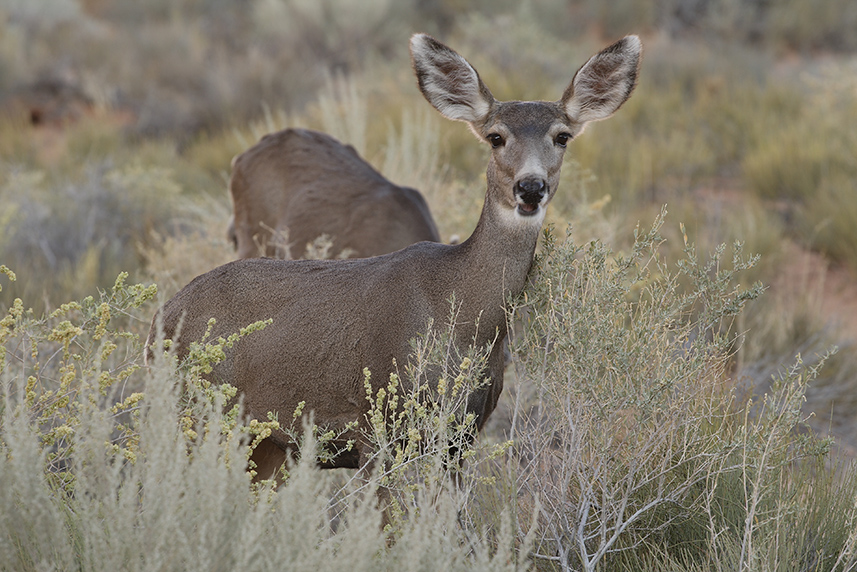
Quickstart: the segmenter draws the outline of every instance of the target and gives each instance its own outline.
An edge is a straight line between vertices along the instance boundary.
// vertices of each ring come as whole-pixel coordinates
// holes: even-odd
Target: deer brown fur
[[[429,36],[418,33],[410,39],[413,65],[421,91],[429,102],[447,118],[467,122],[478,137],[491,145],[485,202],[477,226],[468,240],[454,246],[423,241],[382,257],[344,260],[291,260],[253,259],[234,261],[198,277],[167,302],[153,322],[150,339],[154,341],[160,319],[165,337],[175,339],[180,357],[190,342],[201,338],[211,317],[217,319],[212,336],[225,336],[257,320],[272,318],[273,324],[238,341],[211,375],[211,379],[232,383],[243,393],[246,413],[262,420],[270,410],[287,420],[301,400],[318,424],[341,427],[352,421],[363,423],[368,408],[362,368],[370,368],[374,390],[387,381],[395,360],[400,367],[408,361],[411,339],[425,331],[430,321],[443,324],[453,296],[459,306],[454,341],[462,349],[473,343],[483,347],[493,343],[485,373],[489,383],[470,397],[467,406],[480,428],[496,406],[503,384],[504,355],[501,343],[506,333],[506,300],[524,289],[547,206],[556,191],[566,144],[583,131],[588,122],[607,118],[625,102],[636,84],[641,48],[638,37],[629,35],[585,62],[558,101],[496,101],[475,70],[462,56]],[[339,457],[334,466],[362,467],[372,456],[372,448],[358,431],[344,437],[357,440],[353,454]],[[281,436],[273,435],[263,450],[274,468],[291,445]]]
[[[326,134],[311,130],[291,128],[264,136],[257,144],[233,159],[230,187],[234,213],[228,232],[235,245],[240,258],[264,256],[283,258],[302,258],[309,243],[323,234],[331,238],[332,246],[328,254],[332,257],[369,257],[395,251],[420,241],[440,242],[437,229],[424,197],[415,189],[394,185],[359,156],[355,149]]]

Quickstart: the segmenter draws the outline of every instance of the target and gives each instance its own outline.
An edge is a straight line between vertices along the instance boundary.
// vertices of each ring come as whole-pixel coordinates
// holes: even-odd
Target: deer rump
[[[233,159],[230,186],[234,214],[228,233],[241,259],[263,255],[282,258],[302,258],[308,245],[323,234],[332,240],[330,257],[369,257],[392,252],[419,241],[441,241],[437,229],[424,197],[417,190],[393,184],[359,156],[353,148],[324,133],[306,129],[291,128],[264,136],[257,144]]]
[[[179,360],[187,355],[189,342],[201,340],[212,317],[217,320],[208,339],[224,338],[255,321],[273,319],[264,330],[248,334],[225,351],[226,356],[207,377],[212,382],[229,382],[244,396],[245,415],[264,420],[270,410],[281,420],[290,419],[299,402],[305,401],[319,424],[336,428],[357,421],[362,422],[369,409],[362,370],[369,368],[373,379],[386,384],[395,358],[403,371],[401,357],[410,354],[410,341],[417,332],[425,332],[431,318],[448,314],[451,302],[432,285],[437,274],[445,274],[450,265],[447,250],[459,247],[426,242],[413,245],[396,254],[363,259],[339,260],[302,260],[254,259],[233,261],[196,278],[167,303],[155,317],[149,339],[154,341],[158,323],[161,319],[164,337],[177,343]],[[472,393],[466,409],[477,414],[476,424],[479,429],[493,410],[502,387],[503,351],[499,342],[489,355],[487,376],[498,381]],[[338,456],[331,467],[359,468],[370,453],[358,432],[341,437],[358,441],[355,454]],[[473,324],[461,324],[454,334],[463,346],[473,342],[477,332]],[[477,343],[482,346],[492,343],[499,332],[478,332]],[[270,439],[284,452],[294,445],[275,433]],[[463,292],[455,298],[463,310],[472,304]],[[388,298],[392,284],[399,290],[395,301]],[[437,272],[425,273],[426,266]]]

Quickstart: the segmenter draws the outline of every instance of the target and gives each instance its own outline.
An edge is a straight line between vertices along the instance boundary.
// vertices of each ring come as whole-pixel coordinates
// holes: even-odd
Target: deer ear
[[[441,114],[450,119],[474,123],[484,120],[495,101],[491,93],[481,80],[476,70],[458,53],[426,34],[414,34],[409,42],[413,66],[420,89],[424,96]]]
[[[577,72],[561,98],[560,102],[571,119],[583,124],[608,118],[628,99],[636,85],[642,47],[638,37],[633,35],[622,39],[590,58]]]

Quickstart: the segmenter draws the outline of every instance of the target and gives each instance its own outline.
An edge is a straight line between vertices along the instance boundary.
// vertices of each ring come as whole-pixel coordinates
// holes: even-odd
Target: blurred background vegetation
[[[702,253],[737,239],[763,258],[747,279],[765,282],[769,292],[750,307],[738,326],[747,336],[735,357],[736,380],[760,392],[780,365],[802,352],[807,362],[833,344],[840,347],[809,391],[807,407],[819,432],[835,434],[846,453],[857,451],[857,359],[852,348],[857,334],[857,164],[857,4],[852,0],[564,0],[0,0],[0,260],[20,277],[0,292],[0,307],[7,308],[17,296],[38,312],[111,286],[120,270],[139,280],[154,280],[167,297],[196,275],[233,258],[224,234],[231,207],[226,190],[231,158],[270,130],[297,125],[324,130],[351,144],[394,182],[420,188],[426,195],[444,238],[468,236],[479,215],[487,152],[464,127],[444,120],[430,110],[416,89],[408,61],[407,38],[418,30],[436,35],[471,60],[498,99],[557,99],[584,58],[625,33],[641,34],[645,51],[640,85],[628,104],[610,121],[593,126],[571,146],[562,186],[548,217],[560,229],[571,223],[578,243],[598,237],[620,251],[630,245],[636,221],[650,221],[665,203],[670,213],[663,233],[678,239],[680,222]],[[672,240],[662,254],[678,259],[681,240]]]

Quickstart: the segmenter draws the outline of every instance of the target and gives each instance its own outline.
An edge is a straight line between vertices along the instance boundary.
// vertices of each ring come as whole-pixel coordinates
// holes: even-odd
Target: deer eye
[[[486,138],[493,148],[497,148],[503,145],[505,142],[504,138],[500,135],[495,133],[491,133]]]
[[[561,147],[566,147],[567,143],[571,139],[571,135],[567,133],[559,133],[554,140],[555,144]]]

